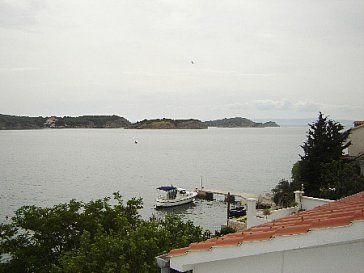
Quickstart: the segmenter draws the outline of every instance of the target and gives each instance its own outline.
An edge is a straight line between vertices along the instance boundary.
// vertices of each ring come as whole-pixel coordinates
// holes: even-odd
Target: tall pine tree
[[[305,193],[308,195],[313,196],[322,197],[322,189],[326,187],[325,183],[321,178],[323,168],[323,164],[329,163],[335,160],[340,160],[343,154],[343,150],[347,148],[351,143],[346,141],[350,133],[351,130],[343,131],[344,128],[341,124],[324,117],[320,111],[318,119],[315,123],[309,125],[310,129],[309,129],[306,142],[302,146],[305,155],[300,155],[301,160],[298,163],[298,168],[295,170],[299,173],[294,176],[294,183],[297,187],[302,184],[304,185]]]

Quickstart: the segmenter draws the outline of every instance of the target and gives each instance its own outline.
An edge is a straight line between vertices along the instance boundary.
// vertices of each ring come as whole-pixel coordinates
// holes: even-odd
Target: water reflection
[[[197,199],[192,203],[186,204],[179,206],[167,208],[162,208],[154,209],[154,216],[160,218],[164,218],[166,214],[173,213],[179,216],[184,220],[191,220],[194,224],[202,227],[213,232],[220,229],[222,225],[226,223],[227,211],[227,203],[222,200],[214,200],[210,201]]]

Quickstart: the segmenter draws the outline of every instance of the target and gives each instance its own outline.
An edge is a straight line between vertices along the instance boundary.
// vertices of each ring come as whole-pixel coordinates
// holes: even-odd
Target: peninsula
[[[216,120],[206,121],[205,124],[210,127],[219,127],[228,128],[247,127],[261,128],[270,127],[280,127],[276,122],[270,121],[263,123],[257,123],[245,118],[240,117],[237,117],[233,118],[227,118]]]

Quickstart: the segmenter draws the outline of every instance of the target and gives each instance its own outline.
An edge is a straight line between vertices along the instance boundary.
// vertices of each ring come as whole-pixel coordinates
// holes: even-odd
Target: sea
[[[184,219],[211,231],[219,230],[226,222],[226,212],[227,206],[222,197],[217,196],[214,201],[198,200],[192,204],[172,209],[156,210],[154,206],[158,193],[156,188],[163,185],[172,185],[191,190],[201,187],[258,194],[269,193],[281,179],[290,179],[292,165],[299,160],[299,154],[304,154],[301,146],[307,138],[308,126],[285,126],[277,128],[213,128],[197,130],[164,130],[98,129],[50,129],[28,130],[0,130],[0,223],[7,223],[19,207],[26,205],[34,205],[44,207],[50,207],[60,203],[66,203],[72,199],[86,202],[110,196],[115,192],[120,192],[125,202],[134,197],[142,197],[144,206],[140,211],[141,217],[147,219],[152,216],[162,217],[167,213],[176,213]]]

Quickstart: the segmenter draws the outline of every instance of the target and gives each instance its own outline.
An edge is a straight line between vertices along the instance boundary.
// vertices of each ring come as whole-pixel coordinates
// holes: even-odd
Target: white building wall
[[[363,272],[364,266],[364,240],[359,242],[353,242],[345,244],[328,246],[324,246],[313,248],[297,250],[286,252],[284,258],[286,262],[284,268],[283,272],[299,273],[306,272],[334,273],[345,272]]]
[[[272,212],[271,213],[267,218],[270,220],[274,220],[279,219],[286,216],[290,215],[296,212],[297,212],[298,208],[296,207],[288,207],[290,208],[285,208],[277,210],[270,211]]]
[[[240,273],[244,272],[255,273],[302,273],[306,272],[315,273],[313,272],[328,273],[357,272],[363,272],[364,264],[364,240],[352,242],[346,244],[323,246],[312,248],[307,248],[281,252],[276,252],[260,255],[251,256],[235,259],[226,260],[195,265],[192,273]]]
[[[302,196],[301,203],[302,201],[302,208],[306,210],[309,210],[314,208],[328,203],[331,202],[336,201],[334,200],[323,199],[311,197],[306,196]]]
[[[363,153],[364,153],[364,124],[363,126],[352,129],[351,133],[349,137],[349,141],[350,139],[352,143],[353,144],[348,147],[348,152],[350,156],[357,156]]]
[[[263,273],[281,273],[282,257],[280,253],[274,253],[270,254],[265,254],[263,255],[246,257],[238,259],[223,260],[223,261],[200,264],[194,268],[193,273],[239,273],[243,272],[252,273],[256,272]]]

